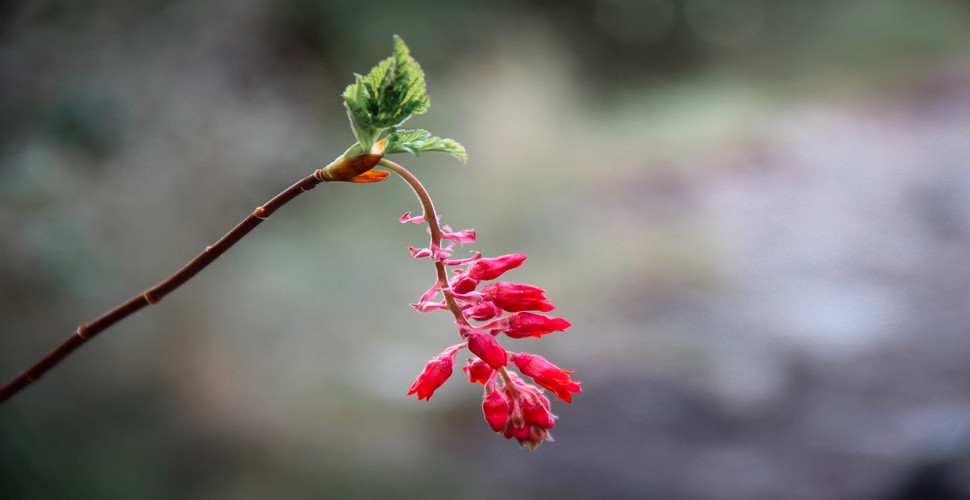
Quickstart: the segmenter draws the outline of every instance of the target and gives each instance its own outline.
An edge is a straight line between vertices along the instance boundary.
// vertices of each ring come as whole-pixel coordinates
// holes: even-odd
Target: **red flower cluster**
[[[553,441],[549,431],[554,427],[557,416],[551,413],[549,401],[538,388],[525,382],[513,372],[509,372],[507,378],[499,377],[497,372],[493,372],[490,377],[483,382],[474,379],[470,381],[482,383],[486,388],[482,406],[486,421],[495,432],[501,433],[508,439],[515,439],[523,446],[527,446],[533,450],[544,441]],[[478,361],[469,360],[466,370],[470,372]]]
[[[475,242],[475,230],[452,231],[448,226],[429,225],[431,243],[428,248],[410,249],[413,258],[429,258],[435,262],[439,280],[413,305],[420,313],[449,308],[454,315],[464,342],[450,347],[429,362],[410,388],[408,395],[417,394],[419,399],[428,399],[452,374],[457,350],[467,347],[478,359],[468,359],[468,365],[463,368],[472,383],[484,385],[483,411],[486,421],[494,431],[533,449],[543,442],[552,440],[549,432],[557,417],[550,412],[550,403],[541,389],[508,369],[510,361],[520,372],[567,403],[572,401],[572,394],[582,392],[579,382],[570,379],[571,372],[557,367],[540,356],[523,352],[506,351],[496,338],[501,333],[510,338],[540,337],[553,332],[564,331],[571,325],[568,321],[528,311],[550,312],[554,309],[541,288],[530,285],[507,282],[494,282],[478,288],[482,282],[497,279],[509,270],[519,267],[527,258],[522,254],[510,254],[487,259],[476,253],[472,258],[452,260],[453,245]],[[428,223],[425,215],[413,217],[407,212],[400,220],[406,223]],[[447,280],[447,267],[455,268],[455,275]],[[441,246],[441,240],[450,240],[446,246]],[[476,325],[472,321],[486,323]]]

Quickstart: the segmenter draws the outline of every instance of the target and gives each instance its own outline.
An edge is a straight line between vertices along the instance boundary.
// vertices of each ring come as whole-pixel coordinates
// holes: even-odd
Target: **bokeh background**
[[[556,440],[530,453],[491,433],[480,416],[480,390],[457,375],[426,404],[404,394],[427,360],[457,338],[447,314],[418,315],[409,306],[434,280],[428,262],[411,260],[406,247],[424,244],[425,233],[396,219],[419,205],[404,183],[325,185],[289,204],[184,288],[105,333],[0,409],[0,497],[17,499],[478,498],[837,499],[969,498],[970,490],[970,4],[962,0],[643,0],[411,1],[223,0],[176,1],[42,0],[0,3],[0,377],[10,378],[95,316],[168,276],[263,202],[344,150],[353,141],[338,95],[351,78],[391,52],[391,34],[402,35],[428,74],[432,111],[408,123],[463,142],[472,157],[466,167],[440,154],[401,159],[425,182],[447,224],[478,229],[477,249],[489,255],[523,251],[530,260],[508,278],[543,286],[573,328],[540,340],[505,341],[510,349],[533,351],[577,372],[585,390],[572,405],[557,403]]]

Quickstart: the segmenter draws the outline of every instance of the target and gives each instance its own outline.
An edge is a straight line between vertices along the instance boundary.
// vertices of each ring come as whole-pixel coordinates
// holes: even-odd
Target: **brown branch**
[[[331,181],[374,182],[384,179],[386,173],[367,172],[380,160],[380,155],[370,154],[349,158],[342,158],[323,169],[319,169],[288,188],[260,207],[220,239],[205,250],[172,276],[90,322],[79,326],[74,334],[68,338],[32,366],[0,388],[0,404],[37,380],[87,341],[119,321],[147,306],[154,304],[186,282],[211,263],[282,206],[300,194],[314,188],[318,183]]]

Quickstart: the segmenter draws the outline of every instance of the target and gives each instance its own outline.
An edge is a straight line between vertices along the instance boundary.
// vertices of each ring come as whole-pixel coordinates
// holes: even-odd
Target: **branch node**
[[[27,372],[22,376],[31,384],[35,383],[38,379],[31,376],[29,372]]]
[[[266,210],[264,207],[260,206],[261,207],[257,207],[253,213],[253,216],[261,220],[266,220],[270,217],[268,216],[270,215],[266,214]]]
[[[78,327],[75,333],[76,336],[82,339],[86,340],[90,337],[88,337],[84,334],[84,330],[85,330],[87,326],[86,324]]]
[[[149,292],[151,291],[147,291],[143,293],[143,297],[148,304],[151,305],[155,304],[161,300],[161,298],[156,298]]]

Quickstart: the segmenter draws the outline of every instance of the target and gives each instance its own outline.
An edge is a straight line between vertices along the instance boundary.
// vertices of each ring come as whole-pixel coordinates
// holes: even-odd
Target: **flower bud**
[[[554,428],[554,420],[556,417],[550,412],[547,399],[545,406],[541,400],[531,401],[527,398],[523,398],[521,404],[523,414],[527,423],[546,429],[550,429]],[[544,396],[538,396],[544,399]]]
[[[508,254],[502,256],[491,258],[483,258],[474,262],[468,266],[468,276],[479,281],[490,280],[496,279],[509,270],[519,267],[528,257],[523,254]]]
[[[498,391],[493,391],[483,397],[483,411],[485,419],[492,429],[496,432],[502,432],[506,425],[508,419],[509,405],[504,396]]]
[[[544,296],[545,291],[541,288],[530,285],[505,282],[496,282],[485,287],[481,290],[484,297],[502,309],[509,312],[515,312],[531,310],[536,310],[544,312],[552,311],[555,307]]]
[[[494,371],[488,364],[481,360],[473,360],[469,359],[469,364],[462,369],[469,375],[469,381],[472,383],[477,383],[486,384],[493,375]]]
[[[480,321],[485,321],[493,318],[502,313],[501,309],[493,303],[489,301],[484,301],[473,306],[469,307],[464,311],[467,317]]]
[[[508,359],[507,352],[499,344],[495,337],[480,330],[472,330],[467,337],[469,350],[494,369],[498,369],[507,365]]]
[[[423,371],[414,382],[411,386],[408,395],[417,394],[419,400],[425,399],[429,401],[435,390],[441,386],[452,374],[454,361],[454,351],[450,352],[446,351],[429,361]]]
[[[572,325],[562,318],[555,318],[528,312],[519,312],[493,321],[480,327],[484,330],[498,330],[503,332],[511,338],[517,338],[534,337],[539,338],[543,335],[558,331],[564,331]]]
[[[364,154],[351,157],[341,157],[318,171],[318,178],[323,181],[348,181],[365,173],[375,166],[382,159],[383,155],[379,154]]]

